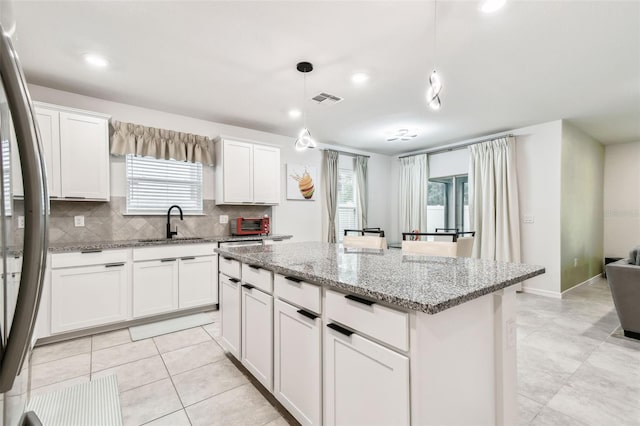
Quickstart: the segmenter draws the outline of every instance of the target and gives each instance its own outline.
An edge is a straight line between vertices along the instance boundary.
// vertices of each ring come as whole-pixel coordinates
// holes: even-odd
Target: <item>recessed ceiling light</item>
[[[506,2],[506,0],[484,0],[481,6],[480,10],[485,13],[492,13],[498,10],[504,6]]]
[[[369,75],[365,73],[359,72],[358,73],[354,73],[352,76],[352,82],[356,84],[362,84],[366,82],[369,78]]]
[[[291,109],[288,114],[290,118],[295,119],[299,118],[302,114],[302,113],[300,110],[296,109]]]
[[[405,128],[404,128],[391,132],[391,136],[388,136],[386,140],[389,142],[402,141],[408,141],[413,139],[418,136],[416,131],[411,131]]]
[[[99,55],[90,53],[88,53],[84,55],[84,57],[85,61],[89,64],[95,67],[99,68],[103,68],[107,67],[109,63],[106,58],[103,57]]]

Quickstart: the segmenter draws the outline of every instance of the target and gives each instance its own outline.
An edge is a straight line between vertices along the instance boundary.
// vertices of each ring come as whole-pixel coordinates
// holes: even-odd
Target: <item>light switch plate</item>
[[[23,229],[25,226],[25,217],[23,216],[18,216],[18,227],[19,229]]]
[[[75,227],[85,227],[84,216],[80,215],[81,216],[74,216],[74,223]]]
[[[228,215],[221,215],[220,214],[219,219],[220,224],[227,224],[229,219]]]
[[[532,215],[524,215],[523,218],[523,223],[534,223],[534,216]]]

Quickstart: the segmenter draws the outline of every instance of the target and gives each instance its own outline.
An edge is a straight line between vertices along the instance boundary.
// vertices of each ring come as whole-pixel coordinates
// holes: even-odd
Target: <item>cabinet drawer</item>
[[[275,274],[275,293],[277,297],[290,302],[296,305],[310,310],[316,313],[321,313],[321,287],[316,285],[305,282],[292,277],[286,277],[279,274]]]
[[[235,278],[240,279],[241,275],[241,264],[239,261],[229,258],[227,258],[220,254],[219,259],[219,271],[227,276]]]
[[[51,257],[51,265],[52,269],[106,264],[127,262],[128,256],[128,250],[111,250],[103,251],[99,250],[93,251],[87,250],[83,252],[64,253],[52,254]]]
[[[140,248],[133,249],[133,260],[136,261],[157,260],[161,259],[190,257],[211,255],[215,254],[214,249],[218,246],[215,244],[177,244],[175,245],[167,245],[154,247]]]
[[[270,294],[273,293],[273,274],[271,271],[258,267],[246,264],[242,264],[242,282],[253,285],[262,290]]]
[[[325,306],[327,317],[372,337],[407,352],[409,348],[408,340],[409,324],[408,313],[384,306],[353,295],[346,294],[327,289]],[[354,297],[363,301],[352,300],[348,297]]]

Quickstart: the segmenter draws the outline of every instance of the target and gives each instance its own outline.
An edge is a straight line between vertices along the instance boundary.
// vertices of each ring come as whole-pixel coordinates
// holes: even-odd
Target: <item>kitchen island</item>
[[[329,243],[294,243],[274,246],[220,249],[220,268],[222,343],[302,424],[435,424],[517,424],[515,284],[545,272],[543,267],[466,258],[403,256],[400,250],[352,251]]]

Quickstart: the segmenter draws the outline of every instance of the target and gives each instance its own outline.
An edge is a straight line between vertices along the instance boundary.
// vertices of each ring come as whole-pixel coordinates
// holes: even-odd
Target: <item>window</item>
[[[149,157],[141,157],[128,154],[126,158],[127,192],[126,197],[127,213],[152,214],[165,213],[171,205],[176,204],[180,206],[185,213],[202,214],[202,163],[183,162],[172,160],[160,160]]]
[[[427,232],[435,232],[435,228],[455,228],[460,231],[471,231],[469,223],[468,192],[468,177],[465,175],[448,177],[429,179],[428,185],[427,204]]]
[[[9,139],[2,139],[2,150],[1,154],[2,158],[2,162],[3,182],[2,181],[3,198],[5,213],[6,216],[11,216],[12,214],[11,180],[11,168],[10,143]],[[17,159],[17,153],[15,153]]]
[[[337,240],[342,241],[345,229],[357,229],[357,211],[355,183],[355,176],[353,164],[353,159],[349,158],[345,159],[341,157],[338,164],[338,189],[337,212]]]

